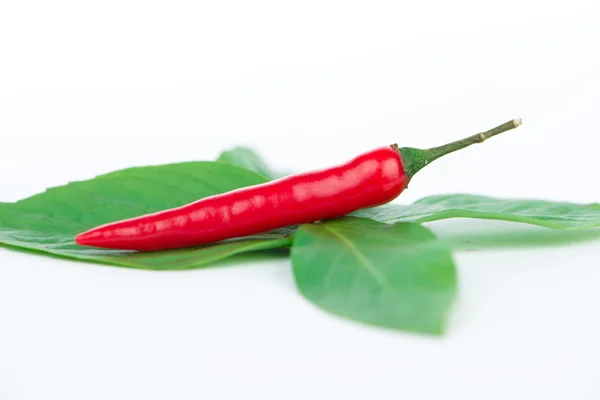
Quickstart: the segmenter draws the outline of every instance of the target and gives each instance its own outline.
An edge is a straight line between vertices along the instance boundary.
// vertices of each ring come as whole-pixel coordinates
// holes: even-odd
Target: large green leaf
[[[276,179],[282,176],[282,174],[278,174],[271,170],[259,155],[255,151],[247,147],[239,146],[229,150],[223,151],[220,155],[217,160],[223,162],[239,166],[255,172],[269,179]]]
[[[76,234],[102,224],[183,205],[201,198],[246,186],[263,183],[267,180],[258,174],[239,167],[219,162],[189,162],[167,165],[131,168],[106,174],[87,181],[71,183],[67,185],[50,189],[45,192],[17,202],[0,204],[0,244],[71,258],[130,267],[153,269],[180,269],[193,268],[243,252],[290,246],[289,230],[287,230],[200,247],[161,252],[143,253],[110,251],[78,246],[73,241]]]
[[[291,253],[294,275],[299,289],[305,297],[321,308],[344,317],[384,327],[433,334],[443,333],[444,325],[456,295],[456,272],[449,247],[420,225],[411,223],[383,224],[367,219],[348,217],[319,224],[301,225],[296,233]]]
[[[459,194],[426,197],[410,205],[389,204],[383,206],[356,211],[353,216],[368,218],[382,222],[391,223],[404,221],[421,223],[452,218],[472,218],[498,220],[525,223],[556,229],[578,229],[600,227],[600,204],[580,204],[539,200],[519,199],[503,199],[483,196]]]

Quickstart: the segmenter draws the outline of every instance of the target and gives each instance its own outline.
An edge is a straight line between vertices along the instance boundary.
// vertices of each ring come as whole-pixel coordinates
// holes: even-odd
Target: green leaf
[[[271,180],[276,179],[283,176],[272,171],[257,153],[250,148],[241,146],[225,151],[223,151],[218,158],[217,161],[228,163],[253,171]]]
[[[554,229],[578,229],[600,227],[600,204],[580,204],[539,200],[519,199],[504,199],[473,195],[459,194],[452,195],[442,195],[426,197],[410,205],[391,204],[358,211],[350,215],[367,218],[382,222],[391,223],[404,221],[421,223],[452,218],[470,218],[500,220],[532,224]]]
[[[72,241],[76,234],[102,224],[183,205],[201,198],[247,186],[266,182],[265,178],[255,173],[236,166],[218,162],[188,162],[168,165],[130,168],[106,174],[87,181],[71,183],[67,185],[50,189],[45,192],[17,202],[0,204],[0,244],[70,258],[136,268],[157,269],[184,269],[198,267],[242,252],[290,246],[291,241],[289,237],[290,230],[286,230],[194,248],[147,253],[111,251],[79,246]]]
[[[420,225],[411,223],[383,224],[367,219],[347,217],[320,224],[301,225],[295,235],[291,253],[293,269],[298,288],[304,296],[316,305],[337,315],[374,325],[403,330],[440,335],[443,331],[446,320],[457,292],[456,272],[449,247]]]

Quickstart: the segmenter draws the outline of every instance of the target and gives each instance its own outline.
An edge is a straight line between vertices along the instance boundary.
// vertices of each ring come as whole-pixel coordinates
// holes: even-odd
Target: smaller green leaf
[[[253,149],[246,147],[240,146],[222,152],[217,159],[217,161],[228,163],[253,171],[271,180],[276,179],[283,176],[272,171],[258,154]]]
[[[316,305],[335,314],[366,323],[389,328],[432,334],[443,333],[445,323],[456,294],[456,272],[449,247],[420,225],[411,223],[383,224],[368,219],[347,217],[318,224],[301,225],[295,235],[291,254],[293,270],[297,285],[302,294]]]
[[[509,221],[537,225],[554,229],[580,229],[596,227],[600,227],[600,204],[581,204],[524,199],[503,199],[483,196],[459,194],[426,197],[410,205],[389,204],[382,206],[358,211],[350,215],[367,218],[382,222],[391,223],[404,221],[421,223],[452,218],[472,218]]]

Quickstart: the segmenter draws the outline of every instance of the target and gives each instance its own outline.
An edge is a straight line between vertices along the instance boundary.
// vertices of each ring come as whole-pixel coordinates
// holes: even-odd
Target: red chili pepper
[[[180,207],[100,226],[78,235],[75,240],[78,244],[103,248],[148,251],[194,246],[223,240],[266,232],[277,228],[339,217],[360,209],[385,204],[400,195],[416,172],[439,157],[517,127],[521,123],[519,119],[508,122],[493,129],[447,145],[424,150],[409,148],[400,148],[396,145],[377,148],[361,155],[346,163],[327,169],[296,174],[263,184],[247,187],[208,197]]]

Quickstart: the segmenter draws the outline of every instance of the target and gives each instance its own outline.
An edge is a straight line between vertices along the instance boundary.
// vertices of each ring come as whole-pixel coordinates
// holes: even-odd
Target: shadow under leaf
[[[553,247],[580,244],[600,239],[600,228],[596,228],[577,230],[557,230],[522,224],[498,221],[494,221],[458,219],[458,220],[439,221],[428,225],[434,232],[438,238],[447,242],[456,250],[489,250],[506,248],[547,247]]]

